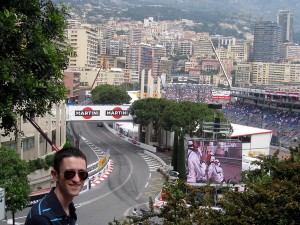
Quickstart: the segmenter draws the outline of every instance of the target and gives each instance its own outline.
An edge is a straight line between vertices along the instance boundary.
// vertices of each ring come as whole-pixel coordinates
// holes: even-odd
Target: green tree
[[[163,126],[165,129],[169,128],[171,132],[177,130],[179,135],[183,134],[184,135],[189,133],[191,137],[201,126],[203,121],[213,121],[214,115],[215,114],[223,120],[224,120],[223,114],[219,111],[208,108],[208,105],[204,103],[197,103],[189,101],[183,101],[179,102],[174,102],[166,107],[162,116]]]
[[[17,115],[35,115],[40,116],[51,111],[52,105],[59,102],[65,98],[66,90],[62,82],[63,78],[62,69],[66,67],[69,53],[69,49],[61,47],[65,39],[64,35],[66,8],[56,6],[49,0],[26,0],[22,1],[1,1],[0,8],[0,25],[1,29],[0,36],[0,96],[1,100],[0,109],[0,118],[2,118],[0,128],[4,128],[6,136],[11,131],[17,131]]]
[[[19,155],[15,151],[10,148],[6,147],[0,147],[0,187],[5,188],[6,194],[6,211],[11,211],[13,216],[13,224],[15,224],[15,220],[14,215],[17,211],[22,210],[27,204],[29,199],[28,197],[30,193],[30,188],[27,176],[29,174],[27,162],[20,159]]]
[[[160,98],[144,98],[146,99],[141,99],[134,102],[132,104],[130,108],[130,114],[133,115],[134,119],[134,123],[139,124],[143,127],[148,125],[151,123],[153,124],[153,128],[158,134],[158,142],[160,143],[161,140],[159,131],[160,132],[162,123],[161,118],[162,120],[162,115],[165,110],[165,108],[169,105],[171,101],[169,100],[164,99]]]
[[[54,154],[50,154],[45,157],[45,162],[47,166],[52,167],[53,167],[54,159]]]
[[[174,170],[176,171],[178,170],[177,166],[178,156],[178,150],[179,146],[178,139],[178,134],[176,130],[174,133],[174,134],[173,152],[172,153],[172,165]]]
[[[120,87],[112,85],[107,84],[103,84],[98,86],[91,91],[92,98],[92,102],[95,104],[126,104],[130,103],[131,98],[126,91],[126,90]]]
[[[186,166],[185,161],[186,157],[185,156],[185,151],[186,153],[184,146],[184,136],[182,133],[179,137],[178,149],[177,164],[177,170],[179,173],[179,178],[183,180],[186,180]]]
[[[68,137],[66,138],[66,142],[63,147],[63,148],[74,147],[74,144],[72,139]]]

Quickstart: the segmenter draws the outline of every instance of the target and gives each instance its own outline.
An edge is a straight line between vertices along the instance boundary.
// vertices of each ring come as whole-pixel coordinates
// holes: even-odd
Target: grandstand
[[[291,92],[283,91],[242,88],[231,88],[230,93],[231,97],[231,101],[222,101],[223,105],[223,109],[222,110],[229,121],[237,124],[261,128],[275,131],[271,141],[271,145],[286,147],[292,146],[293,147],[298,146],[300,139],[300,93],[295,91]],[[188,100],[195,102],[202,102],[209,103],[213,102],[212,94],[215,89],[209,85],[189,84],[176,84],[168,84],[165,88],[165,98],[179,101]]]
[[[286,147],[293,147],[298,146],[300,138],[299,127],[300,129],[300,93],[295,91],[270,90],[260,89],[238,88],[232,88],[231,93],[231,97],[235,97],[238,101],[229,103],[223,107],[223,110],[230,121],[237,121],[237,123],[251,126],[274,130],[275,132],[273,136],[271,144],[274,145]]]

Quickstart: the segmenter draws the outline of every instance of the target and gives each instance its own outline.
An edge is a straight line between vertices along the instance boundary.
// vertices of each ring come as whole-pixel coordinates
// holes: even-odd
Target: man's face
[[[54,180],[56,181],[56,186],[62,194],[65,197],[69,198],[73,198],[78,195],[82,188],[85,181],[80,179],[78,175],[78,171],[83,170],[87,171],[86,170],[86,163],[84,159],[77,157],[68,157],[64,158],[60,166],[60,171],[59,173],[55,171],[56,172],[55,176],[53,173]],[[65,179],[64,174],[65,170],[72,170],[76,171],[76,175],[73,178],[69,179]]]

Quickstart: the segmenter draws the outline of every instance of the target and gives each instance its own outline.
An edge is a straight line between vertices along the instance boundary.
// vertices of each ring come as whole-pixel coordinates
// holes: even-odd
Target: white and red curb
[[[110,175],[113,170],[113,161],[111,160],[109,168],[107,170],[102,176],[97,179],[93,181],[92,180],[91,186],[94,187],[102,182]]]

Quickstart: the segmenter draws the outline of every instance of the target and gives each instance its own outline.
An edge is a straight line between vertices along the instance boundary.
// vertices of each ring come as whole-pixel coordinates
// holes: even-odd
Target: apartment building
[[[281,28],[276,22],[266,21],[261,21],[256,23],[255,22],[254,32],[253,55],[253,60],[256,62],[275,62],[280,59],[282,59],[282,39]]]
[[[63,72],[66,73],[64,74],[71,73],[69,74],[75,73],[77,77],[78,75],[76,74],[79,74],[80,80],[80,86],[83,86],[87,88],[91,88],[93,84],[98,73],[98,69],[96,67],[92,68],[87,68],[83,67],[85,68],[69,68]]]
[[[16,137],[12,132],[9,136],[4,137],[0,135],[0,142],[2,146],[7,146],[15,150],[19,154],[21,159],[28,160],[32,160],[50,153],[53,151],[52,147],[48,144],[44,137],[34,128],[30,122],[23,117],[19,116],[19,128],[23,133]],[[66,113],[65,104],[61,102],[61,104],[53,106],[52,111],[52,115],[48,114],[43,117],[35,117],[34,120],[41,128],[58,148],[62,148],[66,141]],[[0,131],[1,133],[4,131]]]
[[[234,42],[236,43],[229,44],[228,47],[228,52],[229,56],[233,61],[238,62],[245,62],[249,60],[251,51],[251,47],[249,43],[241,42]]]
[[[277,21],[278,25],[282,28],[282,41],[285,42],[292,42],[293,40],[293,15],[290,11],[286,10],[279,10],[277,16]]]
[[[98,47],[99,37],[98,39],[97,31],[89,26],[82,25],[79,27],[68,28],[66,31],[68,40],[69,40],[70,44],[74,49],[74,50],[73,54],[69,57],[69,67],[96,67],[96,64]]]
[[[239,86],[240,87],[250,87],[248,86],[252,83],[251,82],[252,64],[249,62],[240,62],[236,64],[235,79],[235,85]]]
[[[80,73],[79,73],[75,71],[64,71],[64,79],[63,81],[66,88],[67,90],[68,88],[69,92],[66,97],[68,102],[74,102],[78,101],[80,92]]]
[[[200,58],[205,58],[214,56],[213,48],[212,47],[209,34],[207,33],[203,33],[199,36],[199,40],[195,41],[193,41],[193,55]]]
[[[151,74],[153,78],[154,70],[154,50],[152,46],[147,44],[141,43],[139,46],[139,56],[138,65],[139,76],[141,74],[143,70],[146,70],[146,75],[151,68]],[[144,83],[147,84],[148,82],[148,76],[143,77],[145,78]],[[141,75],[140,77],[140,78],[141,79]]]
[[[125,82],[125,72],[120,68],[110,68],[112,69],[105,70],[101,70],[98,77],[97,77],[94,88],[97,86],[104,84],[108,84],[117,86],[120,85]]]
[[[129,73],[131,73],[133,77],[139,77],[139,61],[140,49],[139,44],[135,44],[133,43],[128,46],[126,50],[126,61],[125,68],[129,70]]]
[[[186,72],[191,71],[191,70],[196,68],[200,68],[199,64],[199,60],[196,60],[198,59],[194,56],[190,57],[189,56],[189,61],[187,62],[185,62],[185,70]]]
[[[116,33],[116,27],[111,25],[110,26],[106,26],[106,33],[105,38],[111,40],[109,39],[113,39]]]
[[[107,47],[108,43],[108,39],[99,39],[98,54],[100,55],[104,55],[108,54],[108,45]]]
[[[279,85],[285,83],[299,83],[300,81],[300,64],[287,64],[289,63],[284,64],[284,63],[280,64],[272,63],[254,62],[252,65],[252,84],[257,85]]]
[[[165,46],[160,45],[156,45],[152,47],[153,49],[153,77],[156,78],[161,75],[162,69],[161,62],[161,58],[166,56],[166,51],[164,47]]]
[[[162,57],[160,62],[161,64],[160,63],[161,68],[161,72],[160,77],[162,77],[164,73],[164,77],[165,77],[167,81],[168,81],[171,75],[172,61],[167,57]]]
[[[180,41],[179,44],[179,50],[180,54],[185,55],[192,55],[193,52],[193,48],[192,41],[186,40],[182,40],[184,41]]]
[[[219,61],[216,59],[212,59],[208,58],[206,59],[202,59],[201,62],[201,67],[202,71],[210,72],[211,71],[219,71],[220,67]]]
[[[110,40],[109,42],[109,46],[108,55],[113,56],[121,56],[122,54],[122,42],[113,40]]]
[[[131,44],[133,43],[138,44],[142,43],[142,28],[138,28],[134,27],[135,28],[131,28],[129,34],[129,43],[127,44]]]
[[[216,53],[218,57],[220,60],[224,59],[228,59],[229,57],[228,50],[226,48],[222,47],[218,48],[216,48]]]
[[[284,59],[285,59],[290,62],[294,62],[295,61],[299,62],[300,60],[300,46],[296,44],[290,43],[284,43],[284,49],[283,53]]]
[[[211,76],[210,75],[206,75],[202,74],[203,75],[199,75],[199,84],[204,85],[211,85]]]
[[[223,47],[227,49],[229,45],[235,45],[236,39],[237,38],[231,37],[225,37],[221,35],[213,35],[210,37],[213,44],[215,48],[218,48]]]

